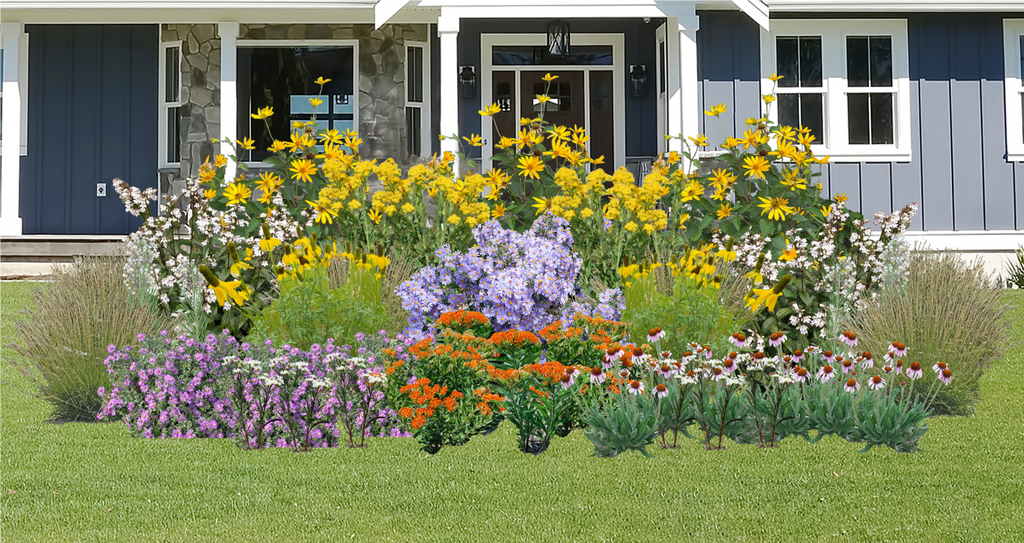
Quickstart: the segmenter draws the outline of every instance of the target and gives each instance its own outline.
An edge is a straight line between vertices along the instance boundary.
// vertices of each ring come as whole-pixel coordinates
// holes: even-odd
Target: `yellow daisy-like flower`
[[[251,197],[252,193],[250,189],[246,185],[239,183],[232,183],[224,190],[224,195],[228,200],[228,205],[242,204]]]
[[[541,94],[536,96],[536,100],[540,103],[546,103],[551,100],[550,96],[549,96],[545,94]]]
[[[307,159],[300,159],[292,162],[290,170],[292,173],[292,179],[300,180],[308,183],[312,181],[311,176],[317,172],[317,168],[314,163]]]
[[[752,289],[751,294],[747,299],[747,305],[751,311],[756,312],[763,306],[767,305],[769,311],[774,311],[776,303],[781,294],[774,293],[773,289]]]
[[[724,203],[717,211],[717,219],[721,220],[729,218],[731,216],[732,208],[729,203]]]
[[[536,215],[540,215],[551,210],[552,206],[552,198],[540,198],[534,197],[534,199],[537,203],[533,205],[537,210]]]
[[[691,136],[688,139],[692,142],[699,147],[706,147],[708,144],[706,135],[699,135],[695,137]]]
[[[284,151],[289,149],[289,143],[278,140],[275,140],[272,144],[268,149],[270,152],[277,153]]]
[[[744,158],[743,163],[743,167],[747,174],[759,179],[765,179],[764,173],[768,171],[770,167],[768,160],[763,157],[755,155],[756,156],[749,156]]]
[[[833,205],[828,205],[830,206],[822,206],[820,210],[821,214],[825,217],[827,218],[832,211]]]
[[[705,110],[704,113],[709,116],[717,116],[727,111],[727,109],[724,103],[721,103],[714,106],[709,110]]]
[[[796,209],[788,205],[788,199],[779,197],[770,198],[758,197],[763,203],[757,206],[763,209],[761,215],[768,214],[770,220],[785,220],[787,213],[791,214],[796,212]]]
[[[843,194],[839,194],[834,197],[835,202],[842,204],[844,204],[848,199],[848,197],[846,193],[841,193]]]
[[[494,103],[482,110],[479,110],[478,113],[482,116],[492,116],[500,112],[501,112],[501,108],[498,103]]]
[[[376,224],[379,224],[382,217],[381,213],[375,210],[369,210],[368,213],[369,218]]]
[[[517,166],[521,174],[527,177],[538,179],[540,178],[540,173],[544,168],[544,164],[538,157],[530,155],[531,156],[521,157]]]
[[[214,292],[219,305],[223,306],[229,297],[235,305],[241,306],[248,298],[248,289],[243,286],[241,281],[220,281],[206,265],[200,265],[199,270],[207,281]],[[238,291],[241,287],[241,292]]]
[[[769,80],[773,81],[771,82],[776,82],[784,78],[784,76],[782,76],[778,75],[774,73],[769,76]]]
[[[323,104],[323,100],[318,97],[314,97],[309,99],[309,102],[314,109]]]
[[[492,209],[491,213],[492,217],[497,218],[505,217],[506,209],[503,203],[499,203]]]
[[[318,78],[314,83],[321,86],[326,84],[327,83],[332,81],[330,78],[326,79],[321,76],[322,77],[318,77]]]
[[[259,246],[262,252],[270,252],[274,250],[277,246],[281,245],[281,241],[275,238],[270,238],[266,239],[260,239]]]
[[[551,82],[558,78],[560,76],[549,74],[551,73],[546,73],[543,77],[542,79],[547,82]]]
[[[208,189],[204,190],[204,197],[208,200],[210,200],[216,197],[217,193],[218,192],[214,189]]]
[[[482,146],[482,138],[480,135],[472,134],[469,137],[463,136],[463,140],[464,140],[470,145],[474,147],[478,147]]]
[[[257,110],[257,113],[251,114],[252,118],[260,120],[265,119],[273,115],[273,107],[265,107]]]

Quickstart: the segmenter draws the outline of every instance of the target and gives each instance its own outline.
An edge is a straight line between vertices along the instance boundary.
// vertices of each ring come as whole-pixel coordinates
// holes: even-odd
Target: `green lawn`
[[[47,405],[25,394],[20,376],[6,364],[0,374],[0,538],[4,541],[489,541],[876,541],[1024,541],[1024,348],[1017,347],[984,377],[981,402],[974,418],[936,418],[915,455],[876,449],[859,455],[859,446],[832,438],[813,445],[790,438],[776,451],[732,444],[723,452],[706,452],[692,440],[675,452],[653,448],[654,460],[630,453],[611,460],[592,458],[592,448],[579,431],[554,443],[540,458],[517,452],[511,427],[431,457],[419,451],[414,439],[376,439],[364,450],[335,449],[296,454],[285,450],[243,451],[227,440],[149,440],[129,438],[121,423],[49,425]],[[26,299],[28,284],[4,283],[0,288],[3,343],[11,341],[10,318]],[[1017,316],[1024,314],[1024,293],[1012,292]],[[1024,337],[1024,320],[1019,320],[1015,332]]]

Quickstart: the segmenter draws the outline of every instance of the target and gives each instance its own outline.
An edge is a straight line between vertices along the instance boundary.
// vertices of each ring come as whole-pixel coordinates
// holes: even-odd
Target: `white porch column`
[[[460,20],[457,14],[447,13],[442,7],[442,13],[438,20],[438,33],[440,41],[440,134],[444,136],[458,135],[459,129],[458,33],[460,24]],[[447,139],[443,139],[440,146],[442,153],[446,151],[457,153],[459,148],[458,141]],[[459,174],[460,164],[457,158],[454,164],[455,174]]]
[[[235,141],[237,137],[237,42],[239,31],[239,22],[220,22],[218,26],[218,32],[221,42],[221,71],[220,94],[220,134],[216,136],[221,139],[219,152],[227,157],[235,153]],[[235,164],[229,160],[226,167],[225,178],[226,182],[233,182],[236,172]]]
[[[19,74],[24,67],[20,66],[20,48],[25,45],[24,24],[4,22],[0,28],[0,38],[2,42],[4,64],[2,86],[3,97],[2,114],[2,149],[2,163],[0,171],[0,235],[11,236],[20,236],[22,232],[22,221],[19,208],[20,190],[21,132],[23,117],[27,112],[22,111],[22,89],[19,84]]]
[[[667,131],[669,135],[689,137],[698,135],[700,110],[698,101],[697,56],[696,33],[699,27],[699,20],[693,3],[667,3],[659,3],[659,7],[669,15],[666,27],[666,47],[668,51],[668,116]],[[683,150],[683,143],[678,140],[672,140],[668,149],[678,151]]]

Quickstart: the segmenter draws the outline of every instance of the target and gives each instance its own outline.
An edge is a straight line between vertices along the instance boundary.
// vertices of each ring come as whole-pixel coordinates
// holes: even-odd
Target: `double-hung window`
[[[10,68],[5,65],[5,52],[2,46],[2,36],[0,36],[0,83],[5,79],[16,79],[20,92],[21,111],[20,134],[20,154],[23,156],[27,155],[28,134],[27,130],[28,100],[28,34],[22,33],[19,38],[17,66],[18,66],[17,74],[10,72]],[[2,121],[2,113],[4,97],[2,84],[0,84],[0,124]],[[2,134],[0,134],[0,143],[2,143]]]
[[[161,110],[159,122],[160,126],[160,157],[159,162],[161,167],[177,166],[180,162],[181,140],[181,86],[180,81],[181,59],[181,42],[164,42],[162,46],[160,64]]]
[[[1024,23],[1024,19],[1004,19],[1004,49],[1007,128],[1007,149],[1008,159],[1012,161],[1024,161],[1024,80]]]
[[[909,161],[911,157],[909,70],[906,20],[773,20],[771,31],[762,34],[762,90],[764,94],[776,92],[777,100],[768,111],[773,121],[796,128],[805,127],[815,137],[813,149],[817,155],[828,155],[836,162],[883,161]],[[782,77],[775,84],[768,78],[773,73]]]
[[[430,137],[429,94],[429,61],[428,44],[424,42],[406,41],[406,123],[407,153],[412,156],[427,156],[431,154],[432,141]]]

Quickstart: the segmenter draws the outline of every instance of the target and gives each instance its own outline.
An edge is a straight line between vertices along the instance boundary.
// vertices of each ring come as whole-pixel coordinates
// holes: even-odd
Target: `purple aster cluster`
[[[106,402],[99,419],[122,418],[133,436],[150,438],[191,437],[235,438],[245,448],[277,446],[306,450],[315,447],[337,446],[343,430],[352,422],[359,424],[362,437],[408,436],[398,425],[398,415],[386,407],[382,380],[383,368],[375,365],[375,352],[393,341],[383,336],[373,338],[378,345],[360,346],[313,345],[307,352],[287,345],[277,348],[270,341],[262,344],[240,343],[227,333],[197,341],[184,335],[173,337],[164,332],[154,337],[140,336],[139,347],[108,348],[109,355],[105,362],[114,384],[110,390],[99,389]],[[396,350],[405,353],[405,342],[400,336]]]
[[[575,293],[575,280],[583,261],[572,250],[573,240],[568,221],[549,214],[535,221],[529,231],[522,233],[505,229],[494,219],[474,228],[473,235],[477,245],[464,253],[453,252],[447,245],[437,251],[438,265],[424,267],[396,289],[404,308],[410,312],[408,333],[419,334],[443,313],[465,308],[482,312],[498,331],[511,329],[538,330],[560,318]]]

